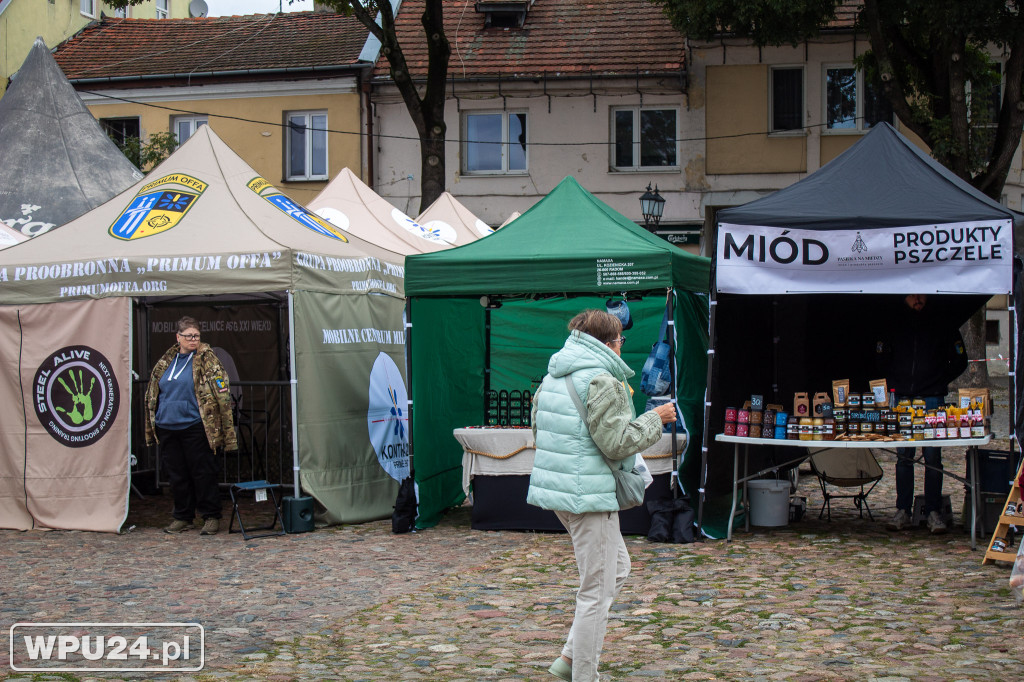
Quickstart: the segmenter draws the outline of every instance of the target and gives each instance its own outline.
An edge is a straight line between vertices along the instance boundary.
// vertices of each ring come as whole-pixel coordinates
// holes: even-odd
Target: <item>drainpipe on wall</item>
[[[375,191],[375,170],[374,157],[375,153],[374,134],[374,116],[373,105],[371,100],[372,84],[369,80],[362,80],[362,74],[360,74],[360,89],[364,95],[366,123],[366,164],[367,178],[366,184]]]

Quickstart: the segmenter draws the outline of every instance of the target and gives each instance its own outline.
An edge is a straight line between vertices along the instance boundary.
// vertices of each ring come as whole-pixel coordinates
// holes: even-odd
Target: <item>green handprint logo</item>
[[[62,377],[58,377],[58,381],[70,395],[73,402],[73,411],[67,412],[63,407],[55,407],[56,411],[62,412],[68,415],[74,425],[79,425],[93,419],[92,391],[96,382],[95,376],[91,377],[91,381],[87,392],[84,392],[84,382],[83,373],[80,369],[76,380],[74,369],[68,372],[73,388],[69,388]]]

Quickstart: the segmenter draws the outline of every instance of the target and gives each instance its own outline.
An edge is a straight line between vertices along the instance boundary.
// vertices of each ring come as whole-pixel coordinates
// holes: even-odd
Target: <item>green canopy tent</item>
[[[622,357],[638,375],[633,381],[638,412],[644,408],[646,397],[639,390],[639,374],[659,330],[668,294],[674,292],[672,315],[675,320],[678,404],[690,431],[689,443],[700,443],[705,390],[710,260],[687,253],[642,229],[567,177],[546,197],[508,226],[472,243],[441,252],[406,257],[406,289],[413,328],[409,338],[413,415],[414,473],[419,489],[419,528],[435,526],[444,510],[462,503],[462,450],[451,434],[454,428],[488,424],[485,401],[488,391],[516,391],[533,393],[545,374],[548,359],[565,341],[568,320],[583,308],[603,308],[608,297],[626,297],[634,321]],[[696,491],[700,466],[699,448],[689,447],[679,467],[682,490],[689,495]]]

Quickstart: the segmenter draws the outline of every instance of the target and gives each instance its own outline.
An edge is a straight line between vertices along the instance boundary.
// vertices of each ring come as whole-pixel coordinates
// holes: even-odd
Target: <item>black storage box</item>
[[[978,492],[978,503],[977,534],[983,538],[987,537],[994,532],[1000,517],[1006,505],[1007,494],[1000,493]],[[970,491],[965,491],[963,510],[962,514],[963,526],[966,532],[970,533]],[[1024,525],[1024,518],[1021,523]]]
[[[471,528],[475,530],[520,530],[564,532],[564,528],[553,512],[526,503],[530,475],[504,475],[500,476],[474,476],[473,481],[473,505],[471,515]],[[619,513],[620,530],[623,535],[648,535],[651,519],[646,507],[646,501],[658,499],[672,500],[670,473],[653,475],[654,481],[645,493],[645,504]]]
[[[1017,468],[1017,457],[1009,452],[985,449],[978,449],[978,474],[979,490],[988,493],[996,493],[1001,494],[1005,497],[1010,491]]]

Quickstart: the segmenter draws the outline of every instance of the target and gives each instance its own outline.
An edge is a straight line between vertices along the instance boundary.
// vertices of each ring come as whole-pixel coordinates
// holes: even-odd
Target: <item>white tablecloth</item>
[[[460,428],[453,430],[453,434],[464,450],[462,483],[464,491],[468,494],[472,476],[529,475],[532,471],[535,452],[532,431],[528,428],[515,429],[501,428]],[[672,469],[671,446],[671,434],[665,433],[657,443],[641,453],[653,476],[668,473]],[[681,433],[676,435],[677,453],[681,454],[686,448],[686,435]]]

